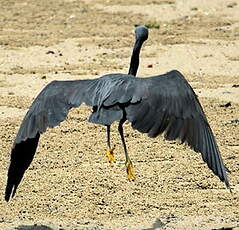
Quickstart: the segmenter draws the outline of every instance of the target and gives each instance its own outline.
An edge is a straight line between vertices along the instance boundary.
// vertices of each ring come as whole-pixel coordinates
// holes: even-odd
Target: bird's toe
[[[135,170],[131,161],[127,161],[126,164],[126,170],[128,179],[131,181],[135,180]]]
[[[107,157],[108,161],[109,162],[112,167],[114,165],[112,164],[116,162],[116,160],[113,152],[115,148],[115,145],[113,148],[109,148],[105,153],[106,157]]]

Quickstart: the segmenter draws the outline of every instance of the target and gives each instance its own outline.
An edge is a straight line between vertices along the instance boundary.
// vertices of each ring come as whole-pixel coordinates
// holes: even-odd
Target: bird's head
[[[143,41],[147,40],[148,38],[148,28],[144,26],[137,26],[135,29],[135,34],[136,40],[140,40],[139,39]]]

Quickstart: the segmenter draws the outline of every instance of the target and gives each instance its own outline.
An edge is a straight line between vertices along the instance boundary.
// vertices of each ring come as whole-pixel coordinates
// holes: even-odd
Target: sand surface
[[[0,1],[0,173],[0,230],[22,230],[123,229],[127,230],[182,229],[239,229],[239,122],[239,77],[239,2],[235,0],[127,0],[87,0],[83,1],[71,0],[15,0]],[[175,69],[183,73],[198,95],[215,135],[226,165],[231,171],[229,176],[232,188],[232,195],[212,173],[201,160],[201,156],[183,145],[166,141],[161,137],[152,139],[132,129],[129,123],[125,125],[126,138],[129,152],[135,166],[137,179],[130,183],[125,176],[124,155],[116,123],[112,128],[112,141],[116,146],[115,152],[117,161],[114,167],[110,167],[103,153],[107,148],[105,127],[88,123],[87,119],[92,109],[85,106],[70,111],[67,121],[42,135],[35,159],[26,173],[14,199],[7,203],[3,200],[11,147],[20,124],[29,106],[43,87],[53,80],[79,79],[96,78],[104,74],[118,72],[127,74],[134,37],[133,29],[135,24],[143,24],[150,27],[150,35],[148,41],[143,46],[138,77],[145,77],[160,74]]]

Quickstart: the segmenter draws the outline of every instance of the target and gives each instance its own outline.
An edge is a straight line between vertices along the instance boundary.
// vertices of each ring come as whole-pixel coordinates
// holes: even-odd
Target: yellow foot
[[[116,161],[115,157],[113,153],[113,152],[115,148],[115,145],[113,148],[109,149],[105,152],[105,156],[106,155],[111,166],[113,166],[113,163],[117,162]]]
[[[135,171],[133,165],[131,161],[127,161],[129,162],[126,162],[126,166],[127,176],[129,180],[135,180]]]

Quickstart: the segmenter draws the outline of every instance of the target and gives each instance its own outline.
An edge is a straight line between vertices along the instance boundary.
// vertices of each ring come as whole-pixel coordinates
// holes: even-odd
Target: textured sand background
[[[0,23],[0,183],[0,229],[37,230],[110,229],[138,229],[142,230],[165,229],[239,229],[239,123],[235,121],[239,118],[239,2],[235,0],[126,0],[92,0],[88,1],[60,0],[11,0],[7,1],[1,0]],[[124,156],[116,124],[112,128],[112,140],[116,147],[117,162],[113,168],[109,166],[103,153],[106,149],[106,133],[104,127],[88,123],[87,118],[91,110],[85,106],[71,111],[66,122],[42,135],[36,156],[19,187],[16,197],[7,204],[3,199],[11,146],[21,121],[33,99],[44,86],[54,79],[78,79],[95,78],[104,74],[114,72],[127,73],[134,39],[134,24],[143,24],[151,27],[149,39],[143,47],[138,76],[144,77],[160,74],[176,68],[183,73],[198,94],[216,138],[226,165],[231,170],[230,179],[234,191],[231,195],[224,186],[211,172],[202,161],[200,155],[195,153],[185,146],[165,141],[160,137],[152,139],[131,129],[129,124],[125,125],[128,148],[136,169],[137,179],[130,183],[125,176]]]

